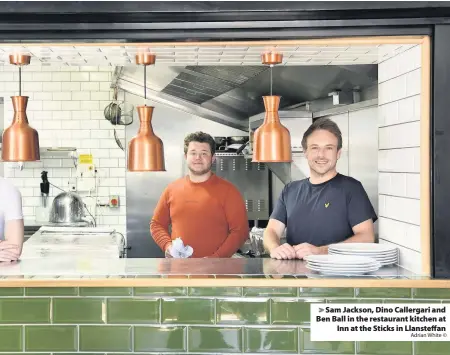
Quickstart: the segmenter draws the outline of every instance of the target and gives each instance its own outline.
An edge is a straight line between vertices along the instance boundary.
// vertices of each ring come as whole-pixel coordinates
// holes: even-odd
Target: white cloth
[[[5,222],[12,220],[18,220],[23,219],[22,204],[22,197],[20,192],[18,188],[13,185],[10,180],[0,177],[0,240],[4,240]]]
[[[193,253],[193,248],[190,246],[184,246],[182,239],[178,237],[172,243],[172,245],[169,251],[171,256],[174,258],[189,258]]]

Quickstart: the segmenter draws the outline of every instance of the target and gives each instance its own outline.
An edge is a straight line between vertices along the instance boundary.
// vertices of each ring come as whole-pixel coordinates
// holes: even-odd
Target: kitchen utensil
[[[81,198],[76,194],[72,192],[63,192],[56,196],[53,202],[50,214],[49,222],[53,224],[74,225],[83,225],[90,223],[85,219],[84,206]]]
[[[42,183],[40,183],[41,196],[42,200],[42,207],[47,207],[47,200],[49,193],[49,189],[50,183],[49,185],[47,174],[49,173],[46,171],[42,171],[41,173]]]
[[[221,146],[226,146],[227,141],[226,137],[214,137],[215,142],[216,146],[216,150],[217,149]]]
[[[247,136],[230,136],[232,137],[227,137],[228,143],[229,145],[233,144],[237,144],[241,145],[244,144],[249,141],[249,137]]]

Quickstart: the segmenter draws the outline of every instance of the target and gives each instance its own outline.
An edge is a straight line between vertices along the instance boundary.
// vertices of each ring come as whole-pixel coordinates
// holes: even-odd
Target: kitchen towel
[[[172,242],[172,245],[169,251],[171,256],[174,258],[189,258],[193,253],[193,248],[190,246],[184,246],[184,244],[181,238],[179,237]]]

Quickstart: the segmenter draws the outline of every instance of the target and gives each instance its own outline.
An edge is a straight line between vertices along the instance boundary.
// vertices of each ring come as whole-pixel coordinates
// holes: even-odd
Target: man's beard
[[[190,168],[192,167],[188,167],[190,172],[194,175],[200,176],[205,174],[209,172],[211,169],[211,164],[204,169],[199,171],[196,171],[194,170]]]

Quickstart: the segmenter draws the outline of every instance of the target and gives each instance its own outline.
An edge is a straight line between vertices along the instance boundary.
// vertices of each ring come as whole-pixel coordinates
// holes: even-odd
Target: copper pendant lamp
[[[2,160],[8,162],[15,162],[36,161],[40,160],[39,143],[39,139],[37,131],[29,125],[26,111],[28,100],[28,96],[21,96],[21,74],[22,66],[28,65],[31,59],[31,55],[19,54],[14,54],[9,56],[10,64],[17,65],[19,68],[19,96],[11,96],[14,110],[14,115],[12,123],[3,133],[2,156]]]
[[[153,106],[148,106],[145,104],[137,107],[140,123],[140,127],[137,135],[130,140],[128,147],[128,156],[127,163],[128,171],[138,172],[151,171],[165,171],[164,149],[162,140],[153,132],[151,121],[154,108]],[[147,52],[136,54],[136,64],[144,66],[144,97],[146,101],[146,66],[155,64],[155,55]]]
[[[277,64],[281,63],[283,58],[282,54],[273,52],[262,54],[262,63],[266,65],[270,65],[271,83],[271,89],[270,96],[264,96],[263,99],[266,113],[264,122],[254,133],[253,142],[253,157],[252,162],[291,162],[292,158],[290,133],[286,127],[281,124],[278,113],[281,96],[272,96],[272,67]]]

